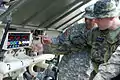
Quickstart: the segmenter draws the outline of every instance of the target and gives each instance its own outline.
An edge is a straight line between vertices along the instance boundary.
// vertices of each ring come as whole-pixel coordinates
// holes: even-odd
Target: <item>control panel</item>
[[[3,49],[7,50],[8,49],[14,49],[22,47],[26,47],[30,46],[30,45],[32,42],[32,33],[28,32],[8,32],[6,38],[3,48]]]

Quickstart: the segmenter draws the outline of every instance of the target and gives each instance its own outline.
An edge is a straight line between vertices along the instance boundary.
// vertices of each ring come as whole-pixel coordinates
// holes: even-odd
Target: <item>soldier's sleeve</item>
[[[76,36],[77,34],[79,34],[79,31],[78,31],[79,29],[78,28],[81,27],[78,25],[73,26],[68,29],[63,34],[64,35],[64,40],[62,40],[62,42],[59,42],[59,44],[57,45],[57,48],[53,48],[54,50],[53,51],[55,54],[69,54],[70,53],[79,51],[81,49],[72,44],[71,39],[72,37]],[[60,38],[59,38],[60,39]],[[59,41],[60,41],[60,40]]]
[[[111,78],[116,77],[119,73],[120,75],[120,46],[118,46],[118,47],[114,53],[113,53],[111,57],[108,61],[108,62],[100,65],[99,67],[99,71],[96,76],[95,76],[93,80],[111,80]]]
[[[50,45],[49,43],[49,47],[47,44],[47,46],[49,49],[45,51],[47,52],[49,50],[49,53],[56,54],[56,55],[59,54],[57,55],[70,53],[70,43],[68,39],[69,34],[70,36],[70,32],[71,31],[67,30],[65,32],[60,34],[56,39],[57,44],[51,43]]]

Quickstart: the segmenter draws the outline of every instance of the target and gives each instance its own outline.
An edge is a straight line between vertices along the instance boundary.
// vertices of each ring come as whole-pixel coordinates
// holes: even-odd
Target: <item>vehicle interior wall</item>
[[[46,32],[49,37],[57,37],[58,36],[60,32],[56,31],[46,31]]]

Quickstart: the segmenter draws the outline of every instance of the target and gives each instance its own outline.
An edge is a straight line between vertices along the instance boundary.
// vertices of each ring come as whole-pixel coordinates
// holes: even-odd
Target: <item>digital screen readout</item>
[[[15,48],[20,47],[29,46],[30,33],[9,33],[8,35],[8,39],[7,48]]]

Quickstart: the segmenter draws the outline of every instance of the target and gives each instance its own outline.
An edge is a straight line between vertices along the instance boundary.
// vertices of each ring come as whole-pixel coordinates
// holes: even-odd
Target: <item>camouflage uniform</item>
[[[120,73],[119,59],[116,57],[119,57],[118,53],[116,52],[115,51],[118,46],[119,46],[120,42],[120,27],[118,26],[119,27],[115,30],[108,30],[110,29],[103,30],[99,30],[99,28],[96,28],[94,29],[89,33],[84,36],[83,39],[86,39],[88,45],[92,47],[91,52],[91,59],[94,66],[94,69],[97,74],[95,78],[92,80],[109,80],[114,77],[118,75],[118,73]],[[111,0],[100,0],[102,1],[97,1],[94,6],[95,6],[94,9],[94,16],[97,18],[106,18],[115,17],[119,15],[119,11],[118,13],[115,2]],[[99,66],[99,70],[98,72],[98,68]],[[117,51],[119,52],[118,49]],[[114,54],[112,53],[115,52]],[[112,54],[112,58],[111,56]]]
[[[116,49],[116,48],[119,44],[120,43],[119,40],[118,36],[120,32],[120,28],[119,28],[115,31],[106,30],[102,31],[99,30],[99,28],[97,28],[93,30],[91,35],[88,36],[88,42],[87,43],[92,46],[91,53],[91,58],[94,68],[95,72],[97,73],[98,72],[98,68],[100,64],[105,63],[106,63],[111,56],[112,54]]]
[[[94,71],[93,78],[94,76],[98,71],[98,68],[100,64],[106,63],[110,58],[113,52],[115,52],[116,48],[119,46],[120,42],[120,27],[118,26],[119,27],[115,30],[110,30],[108,29],[104,30],[100,30],[98,26],[98,28],[95,28],[91,31],[83,36],[79,36],[79,38],[74,37],[72,41],[77,41],[79,39],[83,39],[78,41],[80,42],[76,44],[80,44],[82,45],[83,43],[89,46],[91,46],[91,59],[94,67]],[[103,0],[96,2],[94,9],[94,16],[97,18],[104,18],[115,17],[119,15],[119,11],[118,13],[115,2],[111,0],[104,0],[102,1]],[[104,65],[103,64],[103,68],[101,64],[99,71],[100,70],[101,70],[97,75],[97,76],[94,80],[110,80],[110,78],[114,77],[119,73],[115,72],[117,71],[117,68],[119,71],[119,68],[115,65],[119,63],[114,62],[110,65],[110,64]],[[107,65],[109,65],[111,66],[107,67]],[[108,69],[108,70],[105,69],[109,68]],[[114,69],[113,70],[113,71],[110,70]],[[92,80],[94,79],[90,79]]]
[[[74,36],[75,37],[77,38],[78,35],[83,36],[85,32],[86,33],[90,31],[86,28],[86,27],[85,23],[80,23],[82,24],[76,24],[68,29],[62,34],[61,35],[60,37],[59,35],[60,46],[59,44],[59,49],[57,49],[55,53],[61,54],[65,54],[64,55],[61,60],[61,63],[60,61],[58,68],[59,66],[58,80],[88,80],[89,78],[88,74],[86,73],[89,67],[89,63],[90,59],[88,53],[89,51],[90,53],[90,48],[87,46],[77,44],[78,41],[79,43],[80,38],[79,40],[74,42],[73,40],[72,42]],[[88,18],[92,19],[94,17],[90,16],[90,14],[85,14],[85,17]],[[88,7],[87,10],[90,10],[90,7]],[[86,12],[89,13],[89,12],[90,11]],[[92,16],[92,11],[91,14]],[[75,45],[73,44],[76,43]]]
[[[108,62],[100,65],[99,67],[99,71],[93,80],[112,80],[110,79],[118,75],[119,73],[120,75],[120,46],[118,46],[118,47],[114,53],[113,53],[111,57],[108,61]],[[116,78],[117,79],[112,79],[115,80],[120,80]]]
[[[89,50],[88,48],[88,51],[86,46],[86,50],[82,50],[83,46],[84,47],[83,45],[81,49],[78,44],[78,46],[76,45],[71,44],[73,43],[69,43],[72,38],[73,37],[77,34],[78,34],[82,35],[83,33],[81,32],[87,31],[85,25],[86,24],[77,24],[79,25],[75,25],[75,26],[70,28],[70,32],[72,33],[69,33],[69,39],[68,43],[66,40],[65,42],[67,42],[67,46],[69,44],[69,49],[71,49],[70,52],[66,53],[63,54],[66,54],[62,57],[61,62],[60,61],[58,68],[59,66],[58,80],[87,80],[89,77],[86,72],[88,70],[89,66],[89,57],[87,53]],[[63,47],[64,46],[60,47],[66,49]],[[63,52],[65,52],[64,50]]]

